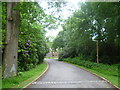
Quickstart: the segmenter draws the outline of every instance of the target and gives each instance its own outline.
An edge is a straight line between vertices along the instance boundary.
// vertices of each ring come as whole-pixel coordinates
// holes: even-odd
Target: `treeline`
[[[79,56],[81,59],[82,60],[87,60],[91,61],[96,62],[96,43],[93,39],[98,41],[99,49],[99,62],[102,63],[112,64],[117,63],[120,61],[120,24],[119,26],[120,20],[120,3],[118,2],[88,2],[84,3],[81,3],[80,5],[81,7],[73,13],[73,15],[67,19],[65,24],[61,27],[63,27],[63,31],[60,32],[57,37],[53,42],[53,47],[54,49],[59,48],[60,52],[60,59],[65,58],[71,57],[71,58]]]
[[[26,71],[30,69],[43,62],[43,60],[45,56],[48,51],[48,48],[46,44],[45,32],[44,27],[50,26],[51,23],[53,23],[53,17],[49,15],[46,15],[44,11],[37,2],[21,2],[17,5],[16,9],[15,7],[14,9],[19,11],[20,13],[20,27],[18,45],[18,71]],[[6,3],[2,3],[2,35],[2,55],[4,55],[5,42],[6,34]],[[11,52],[12,54],[12,51]]]

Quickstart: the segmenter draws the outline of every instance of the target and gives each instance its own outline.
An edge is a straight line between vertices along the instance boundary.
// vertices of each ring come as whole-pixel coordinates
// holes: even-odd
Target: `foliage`
[[[109,64],[118,63],[120,58],[120,27],[118,24],[120,20],[120,16],[119,12],[120,8],[119,5],[120,3],[110,2],[85,2],[87,3],[82,3],[80,9],[75,11],[72,16],[67,19],[65,24],[63,26],[63,31],[60,32],[57,37],[53,42],[53,48],[62,48],[62,53],[60,53],[60,58],[69,57],[75,57],[81,55],[82,55],[85,60],[89,59],[95,62],[96,60],[96,42],[93,41],[93,38],[94,39],[98,40],[99,44],[99,59],[101,63],[107,63]],[[114,12],[116,13],[113,13]]]
[[[115,76],[118,76],[118,68],[119,64],[111,65],[103,64],[101,63],[99,64],[92,62],[84,60],[83,59],[82,61],[80,57],[77,57],[73,58],[69,58],[63,59],[64,61],[69,62],[73,64],[75,64],[89,68],[97,71],[101,73],[107,74]],[[107,70],[107,71],[106,72],[106,70]]]
[[[1,33],[2,31],[2,44],[4,44],[5,38],[6,34],[5,36],[6,24],[6,7],[5,9],[6,3],[2,3],[2,30],[0,30]],[[2,46],[3,48],[3,45]]]
[[[19,44],[19,48],[18,52],[19,51],[18,55],[19,55],[18,65],[19,69],[17,70],[21,71],[25,71],[28,70],[32,68],[36,65],[42,63],[45,56],[48,51],[46,43],[46,41],[44,27],[44,23],[49,21],[50,24],[53,21],[52,20],[51,18],[51,22],[50,21],[49,17],[51,16],[47,16],[42,9],[38,4],[39,3],[33,3],[27,2],[29,3],[21,3],[19,7],[21,7],[19,8],[21,15],[21,23],[20,27]],[[25,6],[25,8],[21,8],[24,7]]]
[[[46,40],[44,27],[51,27],[50,25],[54,23],[54,18],[52,16],[48,15],[46,15],[44,11],[37,2],[20,2],[19,5],[13,10],[18,10],[20,13],[20,29],[19,34],[18,51],[18,72],[21,71],[26,71],[34,67],[38,64],[42,63],[45,56],[48,51],[48,48],[46,44]],[[3,53],[4,55],[4,45],[6,34],[6,3],[2,3],[3,7],[2,8],[2,33]]]
[[[34,67],[36,66],[34,65],[40,64],[42,62],[47,51],[47,48],[45,43],[45,39],[44,32],[45,34],[43,27],[40,23],[40,19],[41,20],[44,18],[45,14],[41,7],[36,3],[32,3],[28,2],[29,3],[22,3],[19,5],[19,9],[18,10],[20,11],[21,19],[20,30],[19,41],[19,45],[18,56],[19,54],[18,63],[18,71],[25,71],[30,69]],[[23,8],[24,7],[26,8]]]
[[[54,47],[54,49],[60,48],[59,49],[64,47],[64,43],[63,36],[64,38],[63,31],[62,31],[60,32],[59,33],[57,37],[53,42],[52,47]],[[61,43],[58,43],[59,42]]]

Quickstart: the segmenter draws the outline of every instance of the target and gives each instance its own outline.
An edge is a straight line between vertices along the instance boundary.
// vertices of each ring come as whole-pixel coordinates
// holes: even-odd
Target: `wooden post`
[[[99,63],[99,51],[98,40],[96,41],[97,53],[97,63]]]
[[[19,12],[16,10],[15,9],[16,5],[17,7],[18,2],[7,2],[7,29],[6,33],[5,48],[3,57],[3,61],[4,67],[3,65],[4,70],[3,74],[4,78],[9,77],[11,77],[17,75],[17,65],[18,49],[18,38],[19,30],[20,16]]]

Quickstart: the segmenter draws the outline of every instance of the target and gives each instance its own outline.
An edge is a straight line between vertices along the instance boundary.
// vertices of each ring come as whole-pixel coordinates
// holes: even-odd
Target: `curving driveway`
[[[105,81],[94,75],[82,69],[77,67],[70,64],[69,64],[55,60],[56,59],[46,59],[46,63],[47,61],[49,65],[49,68],[45,75],[41,78],[39,79],[35,82],[31,84],[28,88],[115,88],[109,84]]]

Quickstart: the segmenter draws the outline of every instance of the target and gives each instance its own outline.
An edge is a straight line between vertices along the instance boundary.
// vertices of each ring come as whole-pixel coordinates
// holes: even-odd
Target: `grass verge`
[[[116,65],[111,65],[101,64],[97,64],[93,62],[81,60],[78,59],[80,58],[66,58],[68,59],[64,59],[62,60],[68,63],[72,64],[76,66],[87,70],[98,75],[103,77],[113,84],[114,85],[120,88],[120,84],[119,86],[120,82],[119,84],[118,80],[120,77],[118,74],[118,65],[120,64]]]
[[[44,59],[58,59],[58,57],[47,57]]]
[[[24,72],[17,76],[9,78],[6,78],[2,80],[2,88],[22,88],[27,85],[27,84],[31,82],[43,73],[47,67],[47,65],[44,61],[43,63],[37,66],[29,71]]]

